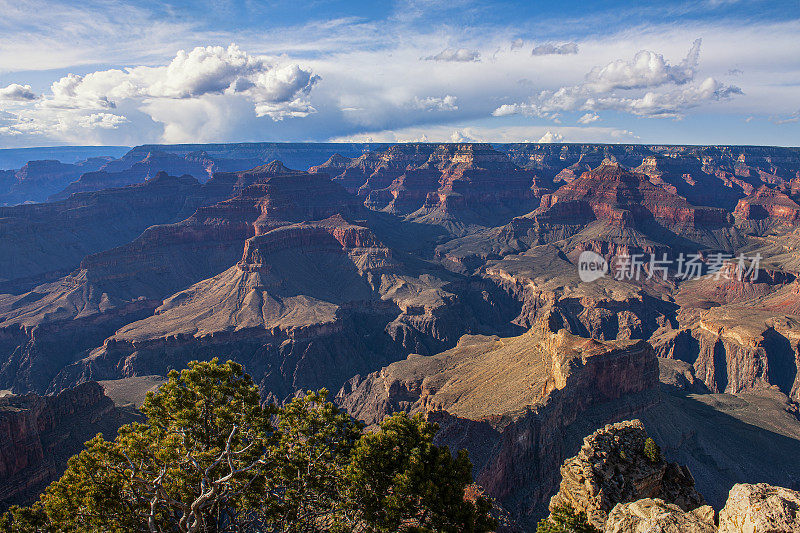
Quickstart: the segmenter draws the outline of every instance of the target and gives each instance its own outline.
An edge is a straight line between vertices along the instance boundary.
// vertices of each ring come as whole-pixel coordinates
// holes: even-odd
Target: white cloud
[[[799,110],[787,116],[780,118],[773,117],[772,120],[774,124],[779,125],[794,123],[800,121],[800,110]]]
[[[114,70],[89,74],[84,77],[71,73],[52,83],[50,95],[44,95],[40,104],[42,107],[68,109],[111,109],[116,107],[115,103],[109,100],[107,93],[113,91],[115,82],[121,83],[123,75],[122,71]]]
[[[716,101],[724,99],[736,94],[743,94],[739,87],[725,86],[713,78],[709,77],[697,85],[688,85],[663,93],[648,92],[639,98],[627,98],[612,96],[588,99],[585,106],[590,109],[614,109],[631,113],[638,116],[668,118],[680,118],[684,111],[710,101]]]
[[[504,131],[509,125],[522,123],[520,118],[486,118],[495,109],[498,116],[515,113],[551,119],[560,113],[578,128],[582,114],[604,114],[600,108],[584,109],[589,99],[608,98],[605,105],[642,112],[677,111],[662,100],[682,101],[676,91],[693,87],[702,95],[701,81],[708,77],[735,82],[748,95],[726,99],[724,88],[699,104],[708,118],[664,129],[648,128],[646,142],[754,142],[798,144],[794,130],[764,121],[758,133],[726,127],[710,118],[716,113],[783,120],[799,107],[796,88],[800,69],[794,52],[800,21],[787,19],[777,22],[708,18],[680,25],[669,19],[640,25],[614,26],[623,13],[599,20],[577,19],[559,27],[550,19],[516,21],[505,26],[479,19],[484,7],[470,14],[474,23],[465,25],[445,16],[424,20],[349,18],[310,21],[268,32],[255,21],[249,26],[203,23],[234,4],[208,3],[209,13],[169,17],[145,4],[135,5],[92,1],[80,3],[0,0],[0,67],[7,82],[31,83],[34,92],[52,99],[47,69],[54,69],[58,79],[70,71],[80,75],[104,65],[103,70],[84,75],[76,96],[61,101],[63,107],[46,110],[43,100],[3,102],[0,108],[15,112],[0,128],[17,123],[20,107],[28,110],[23,117],[49,127],[57,114],[65,115],[64,122],[97,113],[113,113],[131,120],[113,129],[74,129],[83,135],[76,142],[85,143],[90,130],[100,144],[193,141],[317,140],[354,136],[365,132],[375,137],[395,132],[404,139],[433,138],[446,141],[455,129],[481,126],[474,135],[487,139],[537,140],[549,129],[575,141],[609,141],[615,138],[596,121],[574,133],[550,122],[546,129]],[[251,75],[221,91],[179,98],[149,96],[140,90],[151,83],[134,79],[128,72],[138,64],[157,69],[171,65],[179,48],[190,52],[199,45],[232,43],[272,66],[292,64],[323,78],[292,102],[271,102],[267,96],[256,97]],[[636,50],[657,51],[665,65],[677,70],[696,36],[703,36],[702,61],[690,81],[636,89],[615,88],[601,93],[587,89],[586,74],[619,58],[633,65]],[[61,133],[51,127],[48,139],[0,136],[0,146],[72,142],[71,130]],[[457,109],[444,113],[414,107],[415,97],[458,95]],[[533,43],[577,43],[581,53],[570,56],[531,56]],[[464,49],[483,59],[477,62],[420,61],[447,46]],[[633,115],[615,117],[621,128],[633,129],[638,122]],[[608,24],[603,32],[585,32],[586,23]],[[725,77],[732,66],[743,71],[734,80]],[[661,101],[644,102],[647,93],[657,94]],[[201,92],[199,81],[189,93]],[[683,94],[683,102],[698,101]],[[692,115],[688,107],[677,114]],[[493,122],[504,128],[485,128]],[[25,78],[24,71],[40,71]],[[287,118],[306,115],[302,121]]]
[[[486,142],[475,129],[469,127],[459,130],[453,130],[449,138],[449,142],[456,143],[465,143]]]
[[[545,43],[540,45],[536,45],[532,50],[531,54],[535,56],[552,55],[570,55],[578,53],[578,46],[576,42],[558,43]]]
[[[0,100],[11,101],[29,101],[34,100],[38,97],[33,92],[30,85],[21,85],[13,82],[4,88],[0,88]]]
[[[82,117],[78,120],[78,124],[82,127],[89,128],[116,129],[119,125],[130,122],[126,117],[109,113],[92,113],[94,114]]]
[[[497,117],[510,116],[522,114],[530,114],[534,111],[535,107],[534,105],[522,103],[516,103],[512,104],[504,104],[495,109],[492,113],[492,115]]]
[[[620,60],[613,61],[602,67],[596,67],[589,72],[586,77],[588,85],[597,92],[603,92],[615,89],[641,89],[661,86],[667,83],[683,84],[688,82],[694,78],[698,66],[700,47],[702,40],[698,38],[694,42],[688,54],[677,66],[670,65],[661,54],[646,50],[639,51],[631,61]]]
[[[264,102],[256,104],[255,109],[255,113],[257,117],[262,117],[267,116],[271,118],[275,121],[281,121],[286,118],[303,118],[317,112],[316,108],[309,103],[301,99],[286,103],[280,102]]]
[[[164,138],[182,138],[187,124],[197,123],[184,112],[185,106],[177,106],[173,113],[157,102],[191,100],[213,95],[237,96],[249,102],[255,118],[267,116],[277,121],[287,118],[305,117],[317,110],[308,101],[308,94],[319,78],[309,70],[285,61],[276,63],[263,56],[251,56],[232,44],[226,48],[219,46],[197,47],[189,51],[180,50],[168,64],[154,67],[145,66],[97,71],[82,75],[69,74],[52,83],[49,94],[43,95],[32,108],[18,115],[18,123],[8,125],[4,131],[42,135],[63,133],[74,127],[109,130],[130,122],[126,117],[106,112],[123,102],[147,114],[156,121],[160,117],[186,121],[183,125],[164,121]]]
[[[514,39],[511,43],[511,50],[516,50],[522,48],[524,44],[524,40],[520,38],[516,38],[518,39]]]
[[[696,39],[685,58],[678,65],[672,65],[660,54],[646,50],[638,51],[630,61],[620,59],[592,69],[586,74],[584,82],[577,85],[564,86],[556,90],[544,90],[527,102],[501,105],[492,112],[493,116],[505,116],[519,114],[535,117],[547,118],[558,122],[559,112],[574,111],[588,111],[578,121],[585,124],[599,119],[594,111],[606,109],[617,110],[641,117],[664,118],[681,118],[686,110],[711,102],[723,100],[744,93],[739,87],[723,85],[710,76],[697,84],[692,83],[698,68],[701,39]],[[652,89],[642,94],[641,89]]]
[[[418,97],[414,97],[412,104],[414,108],[427,111],[454,111],[458,110],[457,99],[455,96],[449,95],[442,97],[435,97],[431,96],[422,98]]]
[[[431,142],[489,142],[493,143],[536,142],[562,142],[566,137],[572,142],[635,142],[638,138],[630,131],[623,129],[591,126],[585,127],[573,127],[514,126],[494,127],[463,125],[453,126],[443,125],[417,126],[398,129],[364,132],[342,136],[335,136],[329,139],[330,142],[411,142],[424,138]]]
[[[23,135],[51,137],[55,136],[80,142],[85,144],[87,140],[86,132],[102,130],[113,130],[130,121],[126,117],[109,113],[80,114],[72,111],[66,112],[61,109],[45,108],[22,109],[16,113],[6,113],[7,118],[1,121],[0,134],[15,136]]]
[[[180,50],[169,64],[157,67],[141,66],[122,70],[114,69],[93,72],[84,76],[70,74],[53,83],[51,87],[51,95],[46,95],[43,104],[49,107],[92,109],[115,107],[115,100],[129,98],[163,98],[176,99],[193,98],[209,94],[247,94],[256,104],[263,103],[275,104],[291,102],[308,93],[319,78],[310,71],[291,63],[273,65],[266,57],[249,55],[232,44],[226,48],[219,46],[197,47],[190,51]]]
[[[458,62],[476,62],[480,61],[480,55],[479,51],[465,48],[454,49],[452,48],[446,48],[437,54],[432,56],[428,56],[423,59],[431,61]]]
[[[558,133],[554,133],[548,130],[540,139],[539,137],[538,143],[558,143],[563,142],[564,137]]]

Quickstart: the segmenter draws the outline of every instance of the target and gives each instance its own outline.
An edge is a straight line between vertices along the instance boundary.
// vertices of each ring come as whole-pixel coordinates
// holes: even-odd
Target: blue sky
[[[292,141],[363,140],[388,141],[532,141],[800,145],[800,1],[711,0],[692,2],[478,2],[466,0],[373,2],[301,1],[286,2],[228,1],[169,2],[104,0],[82,1],[0,0],[0,144],[0,148],[68,144],[136,144],[157,142]]]

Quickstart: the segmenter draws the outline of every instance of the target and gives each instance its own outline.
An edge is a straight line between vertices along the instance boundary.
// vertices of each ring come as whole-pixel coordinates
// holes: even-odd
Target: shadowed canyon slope
[[[15,393],[57,393],[88,381],[125,379],[131,389],[194,359],[231,358],[243,364],[261,388],[265,400],[281,401],[304,389],[327,387],[350,413],[372,425],[395,410],[425,413],[441,425],[440,441],[470,450],[478,483],[526,528],[542,515],[558,486],[560,461],[577,451],[583,436],[608,423],[635,416],[663,440],[666,457],[688,465],[707,500],[718,508],[733,482],[762,481],[792,488],[800,474],[775,455],[744,452],[750,467],[737,467],[730,450],[774,443],[783,455],[798,451],[797,403],[800,393],[800,150],[792,148],[555,144],[350,144],[259,144],[144,146],[75,174],[71,163],[58,191],[47,190],[51,202],[0,207],[0,388]],[[583,252],[592,252],[610,267],[606,276],[583,282],[578,266]],[[638,256],[636,275],[619,275],[620,264]],[[713,431],[726,431],[732,444],[713,443]],[[695,276],[684,275],[688,256],[696,265]],[[23,176],[42,171],[46,165],[32,164]]]

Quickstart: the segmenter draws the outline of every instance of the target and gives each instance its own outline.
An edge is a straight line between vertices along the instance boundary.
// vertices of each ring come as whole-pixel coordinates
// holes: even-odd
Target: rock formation
[[[88,379],[140,380],[197,359],[218,356],[237,358],[261,385],[265,399],[282,400],[304,388],[327,386],[352,413],[372,423],[396,409],[424,413],[441,424],[440,441],[470,450],[479,482],[514,518],[529,526],[556,490],[561,459],[578,451],[582,437],[607,424],[636,416],[663,446],[665,456],[689,466],[708,501],[720,508],[732,484],[752,481],[791,486],[800,469],[784,459],[800,453],[796,402],[800,399],[800,227],[800,150],[766,147],[557,144],[384,144],[242,143],[141,146],[118,158],[75,164],[31,163],[24,169],[0,173],[0,203],[21,181],[52,195],[77,178],[69,191],[86,190],[59,201],[0,208],[0,390],[56,392]],[[638,255],[672,260],[698,253],[699,279],[683,279],[672,264],[664,280],[648,263],[636,278],[613,276],[622,258]],[[663,513],[678,523],[698,517],[678,514],[666,498],[662,504],[650,499],[627,510],[641,518],[632,529]],[[600,255],[612,267],[606,276],[587,283],[578,273],[579,256],[586,250]],[[760,266],[748,273],[728,263],[714,276],[712,257],[722,254],[731,259],[760,254]],[[661,356],[661,386],[655,355]]]
[[[140,161],[132,162],[129,167],[118,171],[108,170],[114,167],[114,162],[110,162],[101,169],[93,172],[86,172],[62,190],[50,196],[49,201],[56,201],[68,198],[74,193],[89,192],[141,183],[153,178],[161,171],[171,175],[190,175],[201,181],[206,181],[210,176],[210,172],[199,161],[190,161],[175,155],[159,151],[150,151]]]
[[[558,333],[532,330],[522,336],[513,338],[481,337],[464,337],[455,348],[431,357],[414,355],[365,377],[356,377],[340,391],[337,401],[355,416],[369,424],[377,423],[387,414],[399,410],[424,413],[442,427],[438,439],[453,449],[467,448],[474,466],[476,481],[523,523],[531,523],[557,486],[559,465],[573,444],[566,436],[568,427],[587,409],[625,398],[624,402],[605,415],[611,417],[636,413],[656,401],[657,365],[649,346],[641,341],[618,341],[607,343],[574,337],[563,330]]]
[[[38,160],[30,161],[18,170],[0,171],[0,206],[44,201],[52,194],[58,192],[83,173],[94,171],[104,166],[112,158],[102,157],[93,157],[77,163],[64,163],[54,160]]]
[[[719,513],[719,533],[760,533],[800,531],[800,492],[760,483],[758,484],[738,484],[733,486],[725,506]]]
[[[717,529],[714,520],[714,510],[709,506],[705,505],[688,512],[674,504],[668,503],[658,498],[645,498],[633,502],[616,504],[610,512],[603,528],[604,533],[715,533]]]
[[[763,184],[757,191],[739,201],[734,212],[734,216],[740,224],[756,224],[760,222],[770,225],[783,223],[784,224],[796,225],[800,223],[800,206],[788,196],[777,190],[769,188]]]
[[[479,329],[481,322],[473,317],[477,312],[447,288],[453,281],[432,276],[414,277],[367,226],[351,223],[338,214],[319,221],[282,225],[269,230],[264,213],[256,222],[256,235],[247,240],[239,263],[164,300],[152,316],[121,328],[85,359],[66,369],[60,380],[97,379],[165,372],[170,368],[182,368],[191,358],[211,357],[216,353],[234,354],[258,380],[265,395],[282,399],[299,390],[323,386],[336,390],[352,375],[373,370],[410,351],[430,353],[455,342],[461,329]]]
[[[41,397],[33,394],[21,396],[8,396],[0,398],[0,511],[13,504],[30,503],[47,484],[59,477],[65,468],[67,460],[83,448],[83,443],[102,431],[108,437],[112,437],[119,426],[135,419],[133,414],[116,408],[111,399],[104,395],[102,386],[94,382],[87,382],[54,396]]]
[[[430,151],[426,160],[420,164],[421,159],[411,159],[404,170],[386,188],[377,188],[374,182],[368,182],[369,193],[365,202],[368,207],[407,216],[412,220],[425,223],[442,224],[453,232],[463,232],[463,226],[476,225],[495,225],[499,221],[535,208],[544,190],[533,173],[517,167],[503,154],[486,145],[469,144],[465,145],[441,145]]]
[[[551,499],[550,508],[562,505],[567,505],[578,511],[585,511],[589,520],[598,528],[603,528],[610,513],[616,504],[632,502],[646,498],[655,498],[677,505],[682,511],[692,511],[706,503],[694,487],[694,480],[687,468],[674,463],[667,463],[660,454],[646,454],[647,433],[641,421],[634,420],[608,425],[585,438],[579,454],[565,461],[561,469],[562,480],[558,493]]]
[[[57,281],[39,286],[21,294],[0,295],[0,308],[5,309],[0,326],[0,347],[7,356],[0,364],[0,384],[19,392],[34,390],[44,392],[61,366],[70,364],[83,352],[99,345],[119,327],[148,315],[168,296],[197,282],[220,273],[241,259],[246,238],[271,228],[296,221],[364,210],[347,193],[323,177],[287,170],[278,163],[236,174],[220,174],[202,186],[190,177],[195,192],[177,206],[201,205],[193,215],[179,223],[151,226],[137,238],[126,244],[84,257],[78,270]],[[162,174],[143,185],[111,190],[125,197],[138,188],[158,187],[171,180]],[[237,196],[206,207],[201,206],[237,192]],[[74,381],[50,389],[55,390],[73,385]],[[158,202],[171,200],[156,196]],[[65,201],[71,203],[82,194]]]
[[[0,207],[0,249],[9,252],[0,254],[0,293],[24,291],[39,283],[59,278],[76,268],[85,256],[127,243],[151,225],[175,222],[189,216],[197,207],[224,199],[217,196],[204,194],[205,189],[192,177],[172,177],[162,173],[141,185],[76,195],[61,202],[4,207]]]

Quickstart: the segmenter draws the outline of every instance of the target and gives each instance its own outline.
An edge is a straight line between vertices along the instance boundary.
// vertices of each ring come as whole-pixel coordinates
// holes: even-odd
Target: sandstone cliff
[[[464,337],[455,348],[432,357],[414,355],[363,378],[357,377],[339,392],[337,401],[355,416],[369,423],[376,423],[393,411],[423,412],[442,427],[437,439],[454,449],[467,448],[474,466],[476,481],[522,524],[532,524],[558,483],[558,467],[572,444],[565,436],[569,426],[589,407],[625,399],[606,416],[625,416],[643,409],[657,400],[655,388],[658,380],[656,359],[647,343],[631,341],[607,343],[574,337],[562,330],[559,334],[533,330],[517,338]]]
[[[132,420],[133,415],[116,408],[98,383],[88,382],[54,396],[21,395],[0,397],[0,510],[14,504],[30,503],[47,484],[59,477],[65,468],[68,458],[77,453],[83,448],[83,443],[101,431],[108,437],[112,437],[119,426]]]

